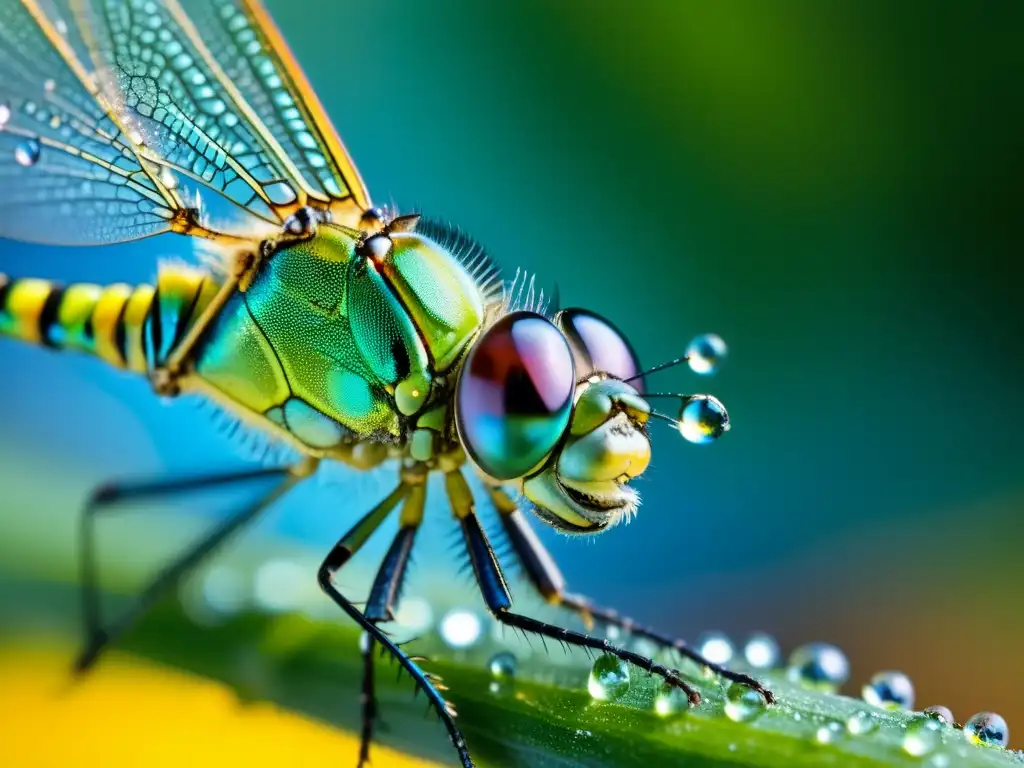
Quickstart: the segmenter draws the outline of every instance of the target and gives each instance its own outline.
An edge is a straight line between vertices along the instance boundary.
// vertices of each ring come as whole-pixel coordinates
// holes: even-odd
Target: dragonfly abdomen
[[[93,355],[116,367],[140,373],[148,373],[165,362],[168,356],[215,294],[218,285],[209,275],[189,268],[169,267],[162,269],[155,284],[130,285],[119,283],[103,286],[89,283],[63,284],[36,278],[11,278],[0,273],[0,334],[56,349],[78,351]]]

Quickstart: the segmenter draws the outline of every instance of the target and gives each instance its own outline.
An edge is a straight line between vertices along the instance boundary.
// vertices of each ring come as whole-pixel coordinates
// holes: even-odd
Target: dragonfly
[[[372,664],[379,654],[392,657],[427,697],[465,768],[474,763],[443,685],[380,626],[393,619],[427,501],[427,478],[438,473],[484,604],[501,625],[618,658],[663,679],[697,704],[701,696],[675,669],[592,633],[595,620],[647,639],[774,700],[760,681],[705,659],[681,639],[666,635],[571,591],[529,519],[571,535],[595,535],[632,518],[640,499],[632,484],[651,460],[650,426],[657,418],[697,432],[697,442],[716,437],[729,427],[726,409],[713,396],[647,392],[646,378],[687,358],[643,369],[627,339],[610,320],[584,308],[560,308],[523,275],[509,280],[482,246],[452,225],[374,204],[336,131],[267,11],[255,0],[0,0],[0,237],[48,245],[103,245],[166,236],[199,258],[162,265],[147,285],[69,283],[0,274],[0,334],[51,349],[83,352],[149,381],[160,397],[199,396],[295,452],[296,461],[230,472],[106,484],[93,493],[82,510],[81,551],[84,646],[75,668],[84,671],[170,588],[326,463],[394,472],[394,488],[341,536],[316,573],[320,588],[364,632],[361,766],[369,760],[376,714]],[[202,488],[234,486],[256,478],[271,482],[266,495],[235,513],[161,571],[126,612],[107,622],[100,609],[95,528],[103,514],[125,499],[154,501]],[[516,611],[501,563],[476,513],[481,500],[493,507],[527,580],[544,599],[583,619],[584,632],[544,622]],[[356,602],[337,587],[337,574],[392,514],[400,523],[365,600]],[[658,396],[680,404],[676,419],[651,407]]]

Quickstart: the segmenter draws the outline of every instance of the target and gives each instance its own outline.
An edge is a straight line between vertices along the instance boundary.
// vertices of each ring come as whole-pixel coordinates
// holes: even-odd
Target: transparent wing
[[[365,189],[327,118],[266,13],[250,0],[186,0],[195,20],[174,0],[0,0],[0,236],[46,243],[105,243],[137,239],[169,230],[216,239],[248,239],[282,223],[299,206],[311,204],[330,209],[342,223],[352,220],[370,204]]]
[[[300,180],[311,198],[328,203],[340,223],[354,224],[357,216],[370,206],[370,199],[363,183],[316,96],[270,17],[258,0],[179,0],[220,67],[255,112],[300,173]]]
[[[158,157],[177,174],[202,184],[253,215],[270,222],[281,222],[307,199],[296,169],[221,70],[180,7],[171,0],[72,0],[71,7],[78,27],[91,54],[101,95],[117,110],[121,120],[147,153]]]
[[[76,71],[74,55],[60,39],[58,30],[31,9],[11,0],[0,0],[0,236],[35,242],[63,244],[95,244],[135,239],[173,229],[180,204],[143,164],[113,118],[97,103],[80,68]]]

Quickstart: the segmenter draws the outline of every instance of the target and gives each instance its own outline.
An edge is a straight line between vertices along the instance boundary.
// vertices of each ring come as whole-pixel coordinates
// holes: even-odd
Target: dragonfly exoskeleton
[[[0,237],[47,244],[96,246],[170,234],[196,245],[196,265],[162,264],[152,284],[69,284],[0,275],[0,334],[52,348],[81,351],[150,379],[157,394],[207,397],[238,419],[295,449],[303,458],[290,466],[102,486],[85,505],[82,532],[82,578],[85,645],[76,667],[83,671],[139,616],[199,563],[327,461],[367,470],[391,463],[397,474],[394,490],[356,521],[322,562],[319,585],[365,633],[362,764],[372,740],[374,646],[392,655],[428,696],[466,767],[473,762],[442,689],[379,625],[391,619],[426,506],[426,478],[439,472],[483,599],[498,623],[615,656],[663,678],[697,702],[700,695],[674,669],[597,636],[546,623],[514,611],[501,564],[478,519],[471,474],[493,508],[529,581],[548,602],[670,648],[772,699],[760,682],[702,658],[682,641],[638,624],[569,591],[557,566],[529,524],[524,511],[567,534],[594,534],[630,518],[640,500],[631,482],[649,466],[651,417],[680,423],[650,407],[653,397],[676,398],[684,435],[700,443],[728,429],[727,412],[712,396],[645,392],[644,379],[669,363],[644,371],[626,338],[611,322],[585,309],[558,309],[522,275],[509,282],[479,244],[448,225],[376,207],[321,106],[265,10],[254,0],[0,0]],[[225,521],[163,571],[126,613],[106,623],[99,612],[93,525],[98,517],[124,498],[147,499],[245,482],[255,477],[277,479],[268,495]],[[400,526],[361,610],[334,582],[337,573],[391,514],[399,515]]]

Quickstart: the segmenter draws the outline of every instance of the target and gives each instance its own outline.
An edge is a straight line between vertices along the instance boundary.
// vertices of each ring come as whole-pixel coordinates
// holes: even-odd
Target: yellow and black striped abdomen
[[[0,273],[0,334],[49,347],[90,353],[117,367],[145,374],[162,364],[215,294],[218,286],[208,274],[187,268],[173,267],[161,270],[156,285],[115,284],[104,286],[82,283],[65,286],[42,279],[14,279]]]

